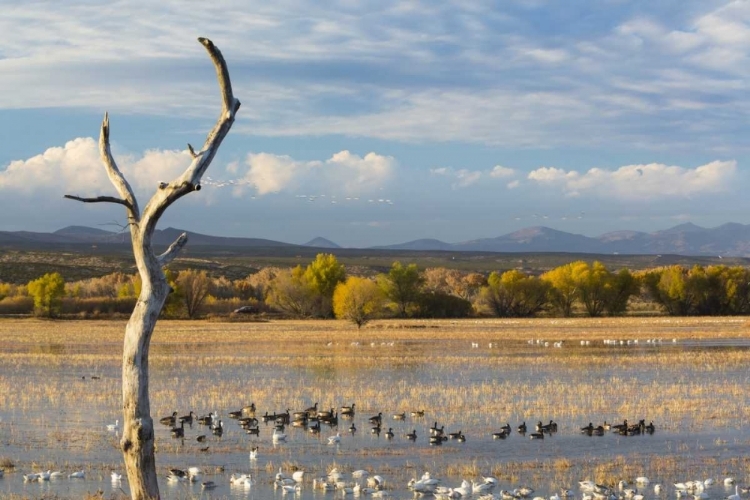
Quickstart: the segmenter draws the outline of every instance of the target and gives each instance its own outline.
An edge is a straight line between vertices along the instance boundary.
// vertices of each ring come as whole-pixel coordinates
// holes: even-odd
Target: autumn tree
[[[172,289],[163,270],[178,254],[187,242],[187,234],[183,234],[158,256],[152,246],[152,236],[159,220],[169,206],[184,196],[200,189],[202,178],[234,122],[240,103],[234,96],[225,60],[216,46],[207,38],[199,38],[214,64],[221,93],[222,105],[218,119],[199,151],[187,145],[193,161],[182,174],[170,182],[160,182],[155,193],[141,212],[134,192],[115,162],[110,145],[110,123],[106,113],[101,126],[99,150],[106,172],[118,195],[89,197],[66,195],[67,198],[87,203],[114,203],[125,207],[135,261],[141,280],[141,291],[126,328],[122,362],[123,418],[122,436],[120,442],[132,498],[139,500],[150,500],[159,498],[154,450],[155,434],[150,410],[148,357],[150,342],[156,322]]]
[[[252,287],[253,297],[260,301],[265,301],[271,289],[276,276],[286,271],[280,268],[268,266],[261,269],[257,272],[246,277],[245,281]]]
[[[406,317],[410,306],[418,300],[424,280],[420,273],[416,264],[410,264],[404,267],[399,261],[395,261],[388,273],[379,275],[378,279],[378,283],[386,295],[395,305],[397,311],[397,315],[401,317]]]
[[[205,270],[197,270],[188,269],[180,271],[176,278],[176,282],[188,318],[193,319],[197,316],[200,310],[209,294],[210,280]]]
[[[542,275],[541,279],[547,282],[551,285],[550,298],[550,302],[553,308],[559,312],[562,316],[568,317],[572,315],[573,306],[580,294],[580,284],[578,277],[583,269],[587,267],[586,263],[582,261],[576,261],[553,269]]]
[[[572,268],[572,279],[577,285],[578,298],[579,298],[589,316],[594,317],[601,316],[605,310],[608,295],[608,291],[612,277],[611,272],[600,262],[596,261],[591,265],[580,261]]]
[[[495,315],[501,317],[528,317],[533,316],[544,309],[547,305],[549,292],[551,287],[549,283],[532,276],[528,276],[517,270],[511,270],[500,274],[496,272],[491,273],[487,281],[487,286],[480,291],[479,303]]]
[[[28,283],[27,287],[29,295],[33,298],[35,311],[38,315],[51,317],[59,311],[61,300],[65,293],[65,283],[64,279],[60,274],[56,273],[48,273],[41,277]]]
[[[304,281],[319,298],[320,315],[324,317],[329,317],[333,314],[332,303],[334,291],[339,283],[343,282],[346,278],[346,271],[344,265],[338,262],[337,258],[332,254],[324,254],[322,253],[317,255],[315,260],[306,267],[303,277]]]
[[[641,284],[639,279],[627,269],[622,269],[611,276],[607,287],[605,291],[605,297],[604,308],[607,314],[611,316],[622,315],[627,309],[628,303],[631,297],[639,294]]]
[[[352,276],[336,286],[333,297],[333,308],[336,318],[348,320],[356,324],[358,329],[382,312],[385,299],[382,291],[378,285],[370,279]]]
[[[319,310],[320,304],[319,296],[308,284],[305,278],[305,270],[299,265],[294,268],[279,272],[270,285],[266,300],[269,305],[295,317],[308,318],[315,316]]]

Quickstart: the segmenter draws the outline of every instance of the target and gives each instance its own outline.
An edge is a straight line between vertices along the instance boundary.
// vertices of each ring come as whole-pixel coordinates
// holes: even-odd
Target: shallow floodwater
[[[212,355],[212,344],[191,344],[189,352],[175,344],[152,343],[152,358],[186,357],[184,362],[152,362],[152,410],[156,421],[176,408],[181,416],[191,409],[201,415],[217,410],[224,424],[224,435],[217,437],[204,425],[185,426],[185,439],[172,439],[169,427],[156,423],[157,451],[161,494],[164,499],[205,498],[265,499],[291,497],[272,485],[279,466],[291,475],[291,464],[306,472],[298,498],[332,498],[342,493],[313,491],[312,480],[336,466],[348,480],[352,470],[362,469],[385,477],[387,490],[396,498],[413,498],[406,482],[428,471],[448,486],[458,487],[463,479],[479,479],[467,471],[501,478],[495,493],[526,485],[545,498],[568,487],[580,496],[576,481],[601,475],[604,464],[627,464],[627,474],[614,467],[606,473],[626,480],[642,474],[666,486],[661,496],[646,488],[646,498],[674,498],[672,482],[732,476],[745,483],[747,468],[735,459],[749,453],[750,425],[738,410],[738,419],[724,419],[722,424],[691,418],[691,412],[654,419],[654,408],[643,407],[638,414],[621,414],[620,407],[628,394],[651,390],[655,381],[681,386],[699,378],[708,383],[730,379],[746,385],[750,379],[746,366],[719,370],[702,367],[699,363],[671,369],[615,363],[619,356],[637,356],[658,350],[677,353],[733,352],[750,349],[748,338],[734,338],[649,341],[643,338],[636,343],[598,344],[590,348],[613,359],[612,364],[582,364],[578,371],[558,370],[554,363],[537,362],[553,350],[521,342],[474,346],[464,341],[405,340],[398,347],[400,355],[383,359],[382,365],[337,364],[333,358],[328,362],[287,366],[286,356],[273,357],[260,365],[215,362],[192,366],[191,360]],[[123,472],[117,432],[105,428],[119,417],[119,363],[95,360],[85,372],[68,357],[87,355],[88,348],[45,344],[33,346],[56,361],[24,370],[24,362],[0,366],[0,376],[12,387],[14,404],[0,409],[0,456],[17,464],[0,479],[0,498],[14,494],[32,498],[52,497],[75,498],[100,491],[106,498],[128,492],[127,479],[114,483],[109,479],[111,471]],[[260,436],[250,438],[227,413],[255,401],[259,418],[266,412],[300,411],[318,401],[320,410],[356,403],[354,418],[340,418],[337,428],[323,424],[318,435],[305,428],[286,426],[287,441],[273,445],[271,438],[273,424],[260,422]],[[621,436],[608,430],[603,436],[586,436],[579,431],[585,424],[620,423],[626,418],[632,423],[642,418],[656,426],[654,435]],[[597,405],[581,419],[581,408],[539,406],[538,398],[548,399],[560,384],[581,384],[580,405]],[[166,470],[193,466],[203,469],[203,481],[213,481],[217,488],[204,491],[199,483],[167,483]],[[504,409],[504,402],[484,399],[477,391],[502,383],[530,388]],[[535,422],[556,421],[559,430],[536,441],[514,429],[524,420],[532,433]],[[613,378],[623,381],[614,393],[592,403],[585,388]],[[463,432],[467,441],[448,440],[437,446],[428,444],[429,428],[436,424],[447,432]],[[264,398],[255,397],[257,380],[269,386],[299,388],[296,400],[286,401],[264,388]],[[23,474],[48,469],[63,471],[63,479],[24,483]],[[343,347],[349,355],[366,357],[374,349],[389,349],[387,345],[350,344]],[[527,360],[508,369],[492,363],[492,358],[509,353]],[[255,483],[250,487],[231,487],[229,477],[235,473],[251,474]],[[218,400],[192,388],[214,382],[224,394]],[[725,498],[734,488],[718,484],[706,490],[710,498]],[[660,476],[660,460],[676,460],[675,477]],[[410,411],[434,406],[433,400],[446,402],[419,419],[410,417]],[[492,439],[492,433],[508,422],[514,430],[506,439]],[[373,434],[368,419],[382,411],[382,433]],[[422,386],[419,399],[397,399],[415,385]],[[4,353],[27,354],[30,347],[3,345]],[[741,401],[726,401],[730,409],[749,406],[744,394]],[[85,479],[67,479],[68,473],[83,469]],[[258,458],[250,461],[248,453],[253,446],[259,447]],[[366,393],[368,397],[344,399],[341,394]],[[340,444],[328,445],[328,436],[341,435]],[[695,394],[695,405],[701,405],[710,396]],[[406,411],[404,421],[393,419],[392,415]],[[92,391],[106,395],[100,398],[85,398]],[[410,431],[416,431],[416,442],[405,438]],[[308,341],[302,339],[291,350],[303,348]],[[387,428],[393,429],[394,438],[386,439]],[[206,435],[206,442],[196,442],[198,435]],[[565,345],[553,355],[564,356]],[[471,408],[460,402],[472,400]],[[668,337],[668,328],[658,332]]]

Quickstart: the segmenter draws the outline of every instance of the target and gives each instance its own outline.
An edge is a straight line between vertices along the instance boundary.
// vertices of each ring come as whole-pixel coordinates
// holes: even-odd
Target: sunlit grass
[[[392,413],[426,410],[420,427],[439,420],[448,430],[471,429],[473,439],[492,435],[501,425],[555,419],[572,427],[610,422],[653,420],[660,430],[702,431],[709,427],[737,428],[750,422],[750,409],[746,397],[750,349],[683,349],[680,343],[691,340],[747,338],[747,324],[743,318],[621,318],[613,319],[578,319],[419,321],[374,321],[361,331],[341,321],[285,321],[262,323],[160,321],[153,338],[150,358],[152,414],[157,418],[175,411],[203,413],[234,410],[255,401],[259,413],[303,409],[316,402],[323,409],[356,403],[360,417],[380,412],[398,432],[413,424],[396,425],[391,419]],[[32,436],[22,426],[11,423],[5,427],[5,437],[11,445],[27,450],[62,449],[81,454],[106,446],[117,448],[117,438],[69,428],[95,419],[99,428],[119,415],[121,350],[125,323],[113,321],[75,321],[1,320],[0,347],[3,353],[0,382],[0,404],[4,410],[22,416],[26,426],[44,431]],[[465,478],[492,473],[510,483],[537,478],[570,488],[582,469],[602,484],[647,473],[666,478],[686,464],[677,457],[690,451],[686,443],[659,457],[611,457],[605,461],[583,457],[562,457],[514,462],[485,460],[451,463],[443,474]],[[402,471],[404,459],[415,476],[447,451],[426,447],[410,449],[364,448],[356,454],[338,457],[340,467],[351,471],[372,456],[378,458],[384,470]],[[157,438],[158,456],[181,461],[195,456],[198,446],[195,442]],[[95,415],[72,415],[73,422],[58,422],[51,414],[73,394],[81,408],[89,408]],[[263,450],[267,472],[298,467],[282,448]],[[203,460],[225,453],[246,452],[246,442],[213,441]],[[638,345],[606,346],[604,339],[639,340]],[[750,470],[747,459],[737,458],[736,470]],[[537,338],[551,343],[563,341],[563,348],[543,347]],[[652,347],[645,340],[662,338],[662,343]],[[39,373],[55,375],[40,380]],[[725,437],[716,446],[728,445]]]

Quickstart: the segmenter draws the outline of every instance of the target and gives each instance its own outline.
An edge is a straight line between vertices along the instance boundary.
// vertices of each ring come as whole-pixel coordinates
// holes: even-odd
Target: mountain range
[[[634,231],[616,231],[593,237],[570,233],[540,226],[522,229],[505,235],[456,243],[449,243],[433,239],[420,239],[394,245],[369,247],[376,250],[449,251],[521,253],[532,252],[550,252],[647,255],[660,254],[741,257],[750,256],[750,225],[729,223],[713,228],[704,228],[691,223],[686,223],[668,229],[650,233]],[[81,226],[70,226],[51,233],[20,231],[0,231],[0,246],[11,247],[19,245],[39,244],[92,245],[106,244],[121,245],[129,242],[129,234]],[[319,237],[301,245],[257,238],[211,236],[187,231],[191,245],[238,248],[278,248],[311,247],[325,249],[341,249],[339,245],[327,239]],[[155,246],[168,246],[184,231],[173,228],[155,231],[152,241]]]

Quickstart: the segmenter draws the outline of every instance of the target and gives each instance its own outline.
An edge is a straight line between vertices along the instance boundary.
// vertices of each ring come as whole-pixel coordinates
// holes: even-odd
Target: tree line
[[[750,271],[742,267],[714,266],[687,268],[679,265],[634,272],[624,269],[612,271],[599,262],[574,261],[535,276],[516,270],[485,274],[442,268],[419,269],[416,264],[403,264],[397,261],[385,272],[372,275],[351,275],[333,254],[319,254],[309,265],[290,268],[267,267],[238,281],[210,275],[204,270],[165,271],[172,290],[163,313],[166,317],[189,318],[227,314],[237,311],[256,313],[277,313],[296,318],[342,318],[361,326],[372,319],[381,317],[456,318],[475,316],[517,317],[552,316],[617,316],[642,310],[671,315],[741,315],[750,313]],[[78,315],[84,317],[130,313],[140,290],[139,276],[119,273],[68,283],[57,273],[49,273],[24,285],[0,283],[0,314],[35,314],[41,316]]]

